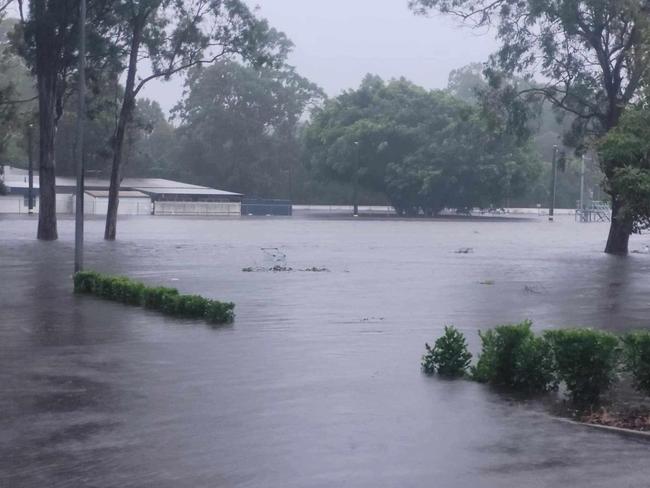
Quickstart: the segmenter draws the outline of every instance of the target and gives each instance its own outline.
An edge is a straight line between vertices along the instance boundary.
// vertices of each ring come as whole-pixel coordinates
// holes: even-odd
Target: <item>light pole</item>
[[[28,213],[33,214],[34,203],[33,180],[33,123],[29,123],[27,129],[28,147],[27,152],[28,150]]]
[[[548,220],[553,223],[554,219],[554,215],[556,196],[557,169],[557,159],[558,145],[553,145],[552,169],[551,192],[550,198],[549,209],[549,216]]]
[[[584,203],[585,171],[585,155],[582,155],[581,160],[580,186],[580,208],[581,212],[583,212],[585,207]]]
[[[353,178],[353,216],[358,218],[358,191],[359,179],[360,157],[360,141],[355,141],[354,143],[357,149],[354,177]]]
[[[86,0],[80,0],[79,23],[79,59],[78,63],[79,77],[79,94],[77,120],[77,137],[75,150],[76,168],[76,201],[75,224],[75,252],[74,269],[75,273],[83,269],[84,220],[84,152],[83,148],[84,144],[85,114],[85,97],[86,81],[85,76],[86,58]]]

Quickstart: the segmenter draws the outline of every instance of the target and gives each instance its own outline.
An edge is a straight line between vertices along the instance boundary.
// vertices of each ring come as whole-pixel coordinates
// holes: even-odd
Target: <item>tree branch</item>
[[[14,105],[31,102],[36,100],[38,99],[38,95],[25,99],[17,100],[0,101],[0,105]]]
[[[155,73],[140,80],[134,91],[134,96],[137,96],[146,83],[154,79],[163,77],[168,78],[179,72],[195,66],[214,63],[218,59],[230,52],[224,48],[220,53],[215,55],[210,58],[200,59],[189,61],[175,67],[170,67],[162,71]]]

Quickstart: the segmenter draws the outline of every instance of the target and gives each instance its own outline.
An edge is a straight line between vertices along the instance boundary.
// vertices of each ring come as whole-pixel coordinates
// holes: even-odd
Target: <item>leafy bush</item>
[[[74,291],[77,293],[93,293],[96,288],[100,276],[98,273],[91,271],[82,271],[76,273],[73,278],[74,284]]]
[[[614,379],[620,354],[619,341],[615,335],[606,332],[589,329],[568,329],[548,331],[543,335],[551,344],[557,368],[558,377],[565,383],[573,401],[580,405],[591,405],[597,402],[601,394],[609,388]]]
[[[234,319],[234,312],[235,304],[228,302],[220,302],[211,300],[206,305],[204,318],[209,322],[217,324],[218,323],[231,323]]]
[[[527,392],[545,391],[554,388],[557,384],[554,372],[553,358],[551,353],[551,349],[544,339],[535,337],[531,330],[532,322],[526,321],[519,324],[502,325],[486,332],[479,332],[482,343],[482,349],[477,364],[472,370],[472,376],[475,380]]]
[[[211,301],[203,297],[196,295],[182,295],[177,305],[177,314],[188,317],[201,318],[205,317],[206,308]]]
[[[146,308],[161,310],[164,299],[164,297],[169,296],[174,296],[179,294],[178,290],[173,288],[159,287],[148,287],[144,289],[143,298],[143,303]]]
[[[623,341],[624,369],[632,374],[633,382],[636,389],[646,395],[650,395],[650,331],[637,331],[624,336]]]
[[[126,277],[105,275],[91,271],[84,271],[74,274],[74,290],[78,293],[89,293],[115,301],[133,305],[142,305],[148,308],[158,310],[166,314],[194,318],[202,318],[211,323],[228,323],[234,321],[234,304],[210,300],[197,295],[180,295],[177,289],[162,287],[148,287],[141,283],[130,279]]]
[[[466,339],[462,333],[452,326],[445,326],[444,331],[444,335],[436,340],[433,349],[427,344],[425,344],[427,352],[422,358],[422,367],[425,373],[430,374],[437,372],[442,376],[453,377],[463,376],[470,363],[472,356],[467,347]]]
[[[139,305],[143,304],[145,285],[139,282],[136,282],[124,277],[117,277],[110,281],[110,298],[113,300],[132,305]],[[105,282],[108,283],[109,279]]]
[[[519,390],[530,393],[548,391],[556,389],[558,385],[555,363],[551,346],[543,337],[529,337],[524,339],[516,351],[515,358],[514,378],[513,387]]]

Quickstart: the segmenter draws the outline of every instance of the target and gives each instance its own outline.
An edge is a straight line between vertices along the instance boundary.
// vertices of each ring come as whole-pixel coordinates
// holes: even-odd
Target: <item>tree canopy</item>
[[[641,103],[627,110],[623,115],[618,126],[609,132],[600,142],[598,147],[603,166],[611,176],[608,180],[608,191],[623,196],[623,205],[620,210],[626,221],[631,223],[632,231],[638,232],[650,227],[650,108],[646,103]]]
[[[188,179],[228,188],[250,195],[275,196],[288,196],[299,165],[299,151],[297,138],[300,122],[308,106],[318,102],[324,96],[318,87],[299,75],[290,67],[266,67],[257,69],[232,61],[224,60],[212,66],[192,71],[186,83],[187,96],[173,111],[181,124],[178,131],[184,157],[178,166]]]
[[[375,76],[368,75],[357,90],[350,90],[331,100],[312,114],[312,121],[305,131],[304,145],[309,164],[323,173],[344,180],[358,179],[362,186],[384,193],[400,214],[436,214],[445,208],[465,209],[475,207],[501,206],[510,197],[521,193],[538,170],[537,160],[531,150],[529,140],[511,131],[507,122],[495,114],[487,115],[483,108],[469,105],[440,90],[428,91],[404,79],[386,82]]]
[[[494,26],[501,45],[491,60],[491,65],[508,73],[543,79],[545,83],[520,91],[521,95],[541,96],[574,117],[572,141],[578,150],[591,139],[600,137],[616,126],[625,109],[637,97],[647,78],[650,59],[648,55],[650,18],[647,2],[639,0],[411,0],[410,5],[418,14],[435,10],[460,17],[466,22],[478,26]],[[615,185],[607,184],[612,200],[612,223],[605,252],[620,254],[627,253],[629,236],[633,226],[622,209],[631,203],[624,200],[625,195],[617,193]],[[611,181],[621,164],[612,162],[603,168],[607,179]]]

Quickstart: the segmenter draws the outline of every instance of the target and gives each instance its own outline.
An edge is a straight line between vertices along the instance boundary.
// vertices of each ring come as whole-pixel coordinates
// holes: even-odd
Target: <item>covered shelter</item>
[[[138,191],[128,190],[124,190],[119,192],[119,200],[118,215],[150,215],[152,212],[152,204],[151,199],[148,195]],[[84,197],[84,213],[91,215],[106,215],[108,208],[108,200],[109,192],[106,190],[86,190]]]

